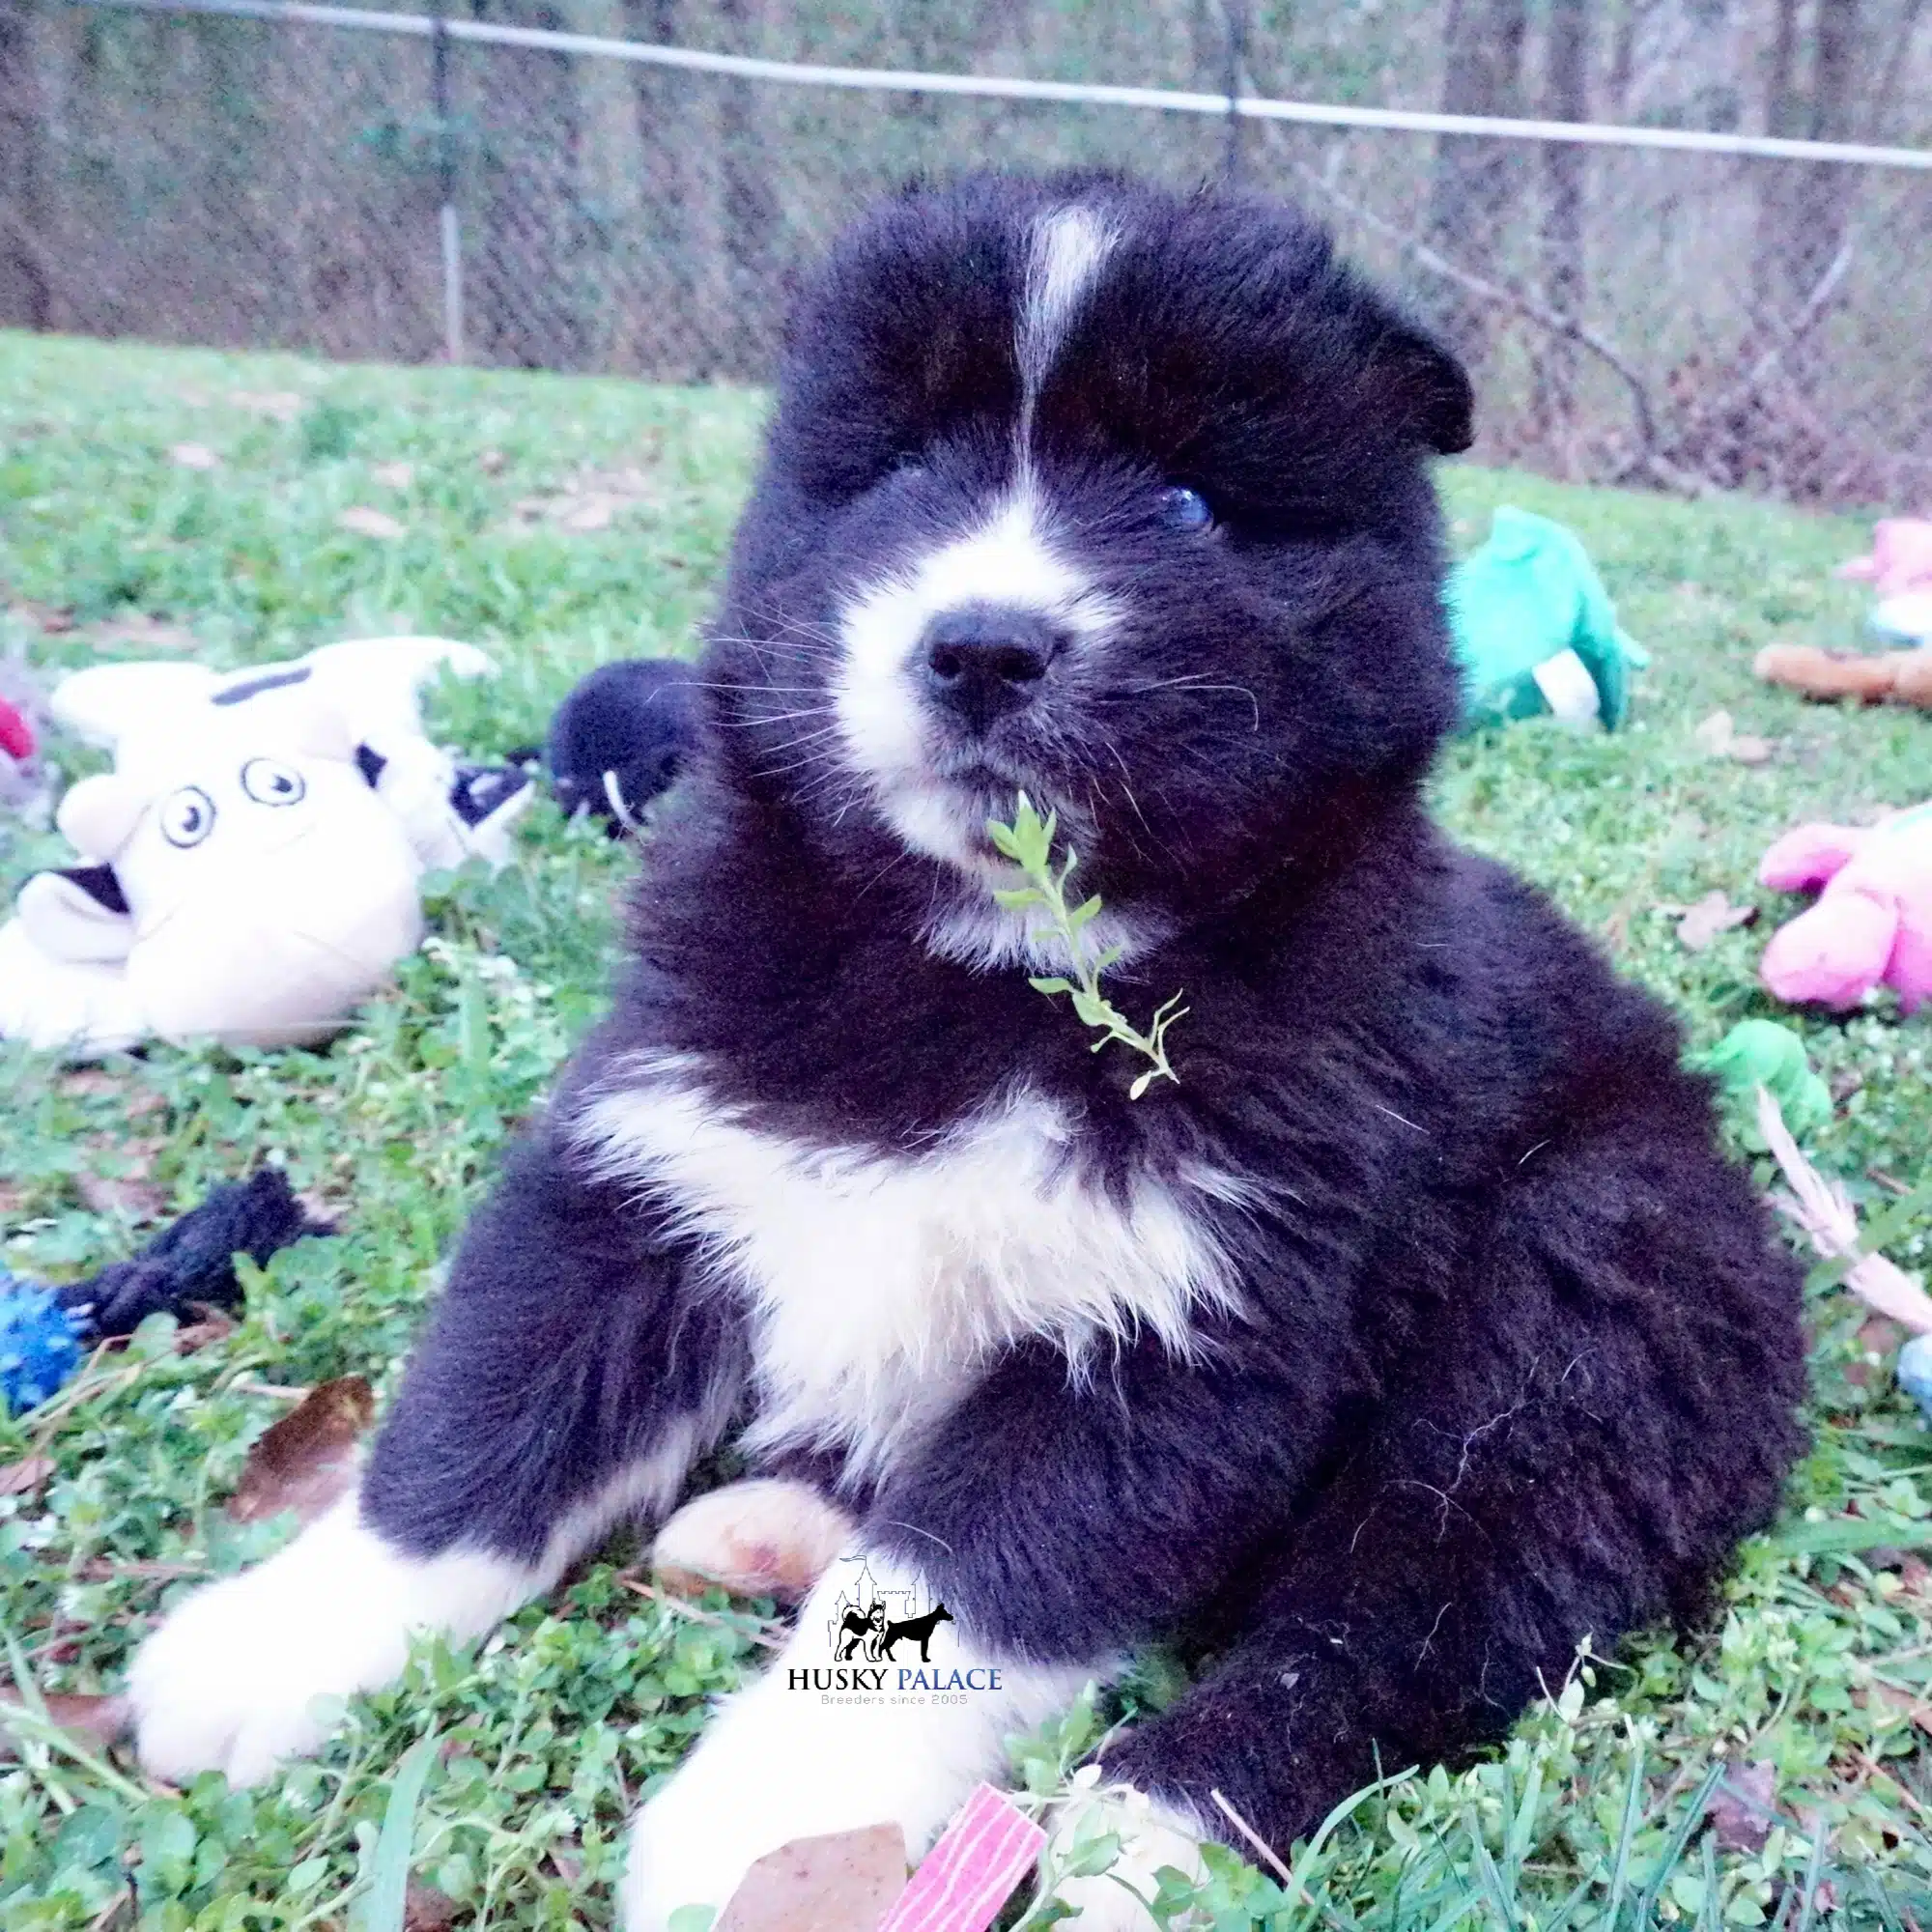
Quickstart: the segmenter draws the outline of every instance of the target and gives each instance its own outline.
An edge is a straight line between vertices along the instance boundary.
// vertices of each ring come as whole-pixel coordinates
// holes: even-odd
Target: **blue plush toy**
[[[22,1412],[48,1399],[77,1367],[81,1357],[78,1321],[56,1298],[52,1291],[25,1282],[0,1269],[0,1407],[10,1414]]]
[[[1900,1387],[1915,1400],[1928,1420],[1932,1420],[1932,1333],[1915,1337],[1902,1348],[1896,1362],[1896,1375]]]

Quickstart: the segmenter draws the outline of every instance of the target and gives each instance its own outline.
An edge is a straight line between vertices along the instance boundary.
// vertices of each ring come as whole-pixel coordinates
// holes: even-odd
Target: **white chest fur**
[[[1211,1177],[1169,1186],[1145,1179],[1121,1199],[1088,1182],[1070,1157],[1070,1130],[1058,1109],[1025,1093],[980,1114],[914,1156],[805,1146],[749,1126],[708,1098],[691,1066],[657,1067],[586,1106],[578,1128],[604,1174],[637,1179],[731,1272],[752,1307],[759,1406],[747,1446],[803,1445],[846,1451],[855,1474],[877,1471],[904,1432],[954,1403],[992,1351],[1026,1335],[1046,1335],[1065,1348],[1076,1372],[1107,1341],[1147,1329],[1178,1352],[1189,1350],[1194,1307],[1233,1299],[1227,1271],[1193,1207],[1220,1191]]]

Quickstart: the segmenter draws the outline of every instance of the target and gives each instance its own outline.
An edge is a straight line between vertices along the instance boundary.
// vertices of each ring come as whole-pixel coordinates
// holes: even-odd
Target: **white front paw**
[[[631,1835],[623,1892],[623,1922],[629,1932],[662,1932],[675,1909],[692,1904],[723,1909],[755,1861],[795,1839],[895,1822],[915,1855],[944,1823],[964,1792],[944,1752],[921,1756],[902,1715],[886,1707],[828,1708],[814,1691],[788,1689],[782,1664],[722,1710],[684,1766],[639,1812]]]
[[[672,1913],[684,1906],[724,1907],[755,1860],[796,1839],[895,1823],[912,1859],[920,1859],[979,1781],[1001,1776],[1007,1735],[1031,1728],[1069,1701],[1089,1673],[1073,1669],[990,1662],[959,1638],[946,1664],[980,1687],[959,1694],[934,1694],[913,1688],[914,1664],[834,1667],[835,1640],[850,1575],[834,1575],[819,1582],[801,1612],[797,1633],[767,1675],[721,1710],[679,1773],[638,1814],[630,1842],[620,1916],[627,1932],[664,1932]],[[874,1554],[856,1573],[898,1602],[918,1579]],[[849,1680],[845,1690],[824,1689],[835,1676]],[[867,1693],[848,1688],[854,1675],[867,1680]]]
[[[312,1751],[325,1738],[329,1713],[316,1703],[379,1686],[401,1672],[412,1629],[438,1629],[464,1637],[488,1627],[527,1593],[528,1572],[477,1552],[412,1559],[362,1526],[352,1495],[265,1563],[196,1592],[182,1603],[140,1647],[128,1673],[128,1693],[142,1763],[156,1776],[176,1781],[213,1768],[238,1786],[260,1782],[284,1759]]]
[[[1203,1870],[1200,1855],[1201,1833],[1195,1822],[1127,1784],[1102,1784],[1096,1768],[1078,1776],[1075,1794],[1058,1807],[1040,1861],[1042,1890],[1078,1910],[1081,1932],[1151,1932],[1156,1923],[1149,1907],[1158,1890],[1158,1871],[1173,1866],[1198,1882]],[[1095,1875],[1057,1879],[1056,1875],[1079,1864],[1082,1848],[1111,1833],[1120,1837],[1119,1857],[1107,1871]]]

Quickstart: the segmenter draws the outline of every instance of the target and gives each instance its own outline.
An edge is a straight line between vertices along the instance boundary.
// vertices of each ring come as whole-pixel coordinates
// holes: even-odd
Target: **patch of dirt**
[[[564,485],[517,499],[512,506],[512,522],[525,528],[544,525],[572,533],[593,533],[604,530],[630,515],[661,506],[665,497],[658,482],[639,468],[582,471]]]

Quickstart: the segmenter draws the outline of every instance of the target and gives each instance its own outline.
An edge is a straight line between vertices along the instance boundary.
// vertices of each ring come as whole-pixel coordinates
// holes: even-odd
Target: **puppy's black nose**
[[[1050,665],[1065,640],[1059,629],[1040,612],[1005,607],[974,606],[946,612],[933,619],[923,635],[923,679],[932,698],[977,732],[984,731],[1000,717],[1029,705],[1041,690]]]

